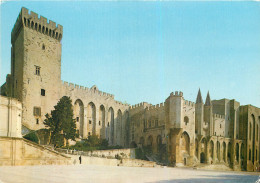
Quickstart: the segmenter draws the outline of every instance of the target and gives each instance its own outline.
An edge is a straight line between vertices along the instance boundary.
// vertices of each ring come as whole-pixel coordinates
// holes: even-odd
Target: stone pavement
[[[59,183],[77,183],[88,182],[93,183],[97,182],[104,183],[110,182],[114,183],[121,182],[125,182],[129,183],[132,182],[137,183],[141,182],[150,183],[156,182],[163,183],[173,182],[182,183],[186,182],[201,183],[205,182],[209,183],[218,182],[225,182],[223,183],[232,182],[256,182],[259,178],[260,173],[253,173],[224,171],[197,170],[189,168],[176,168],[158,167],[154,168],[132,167],[126,167],[91,165],[47,165],[45,166],[18,166],[14,167],[8,166],[4,167],[0,167],[0,183]]]

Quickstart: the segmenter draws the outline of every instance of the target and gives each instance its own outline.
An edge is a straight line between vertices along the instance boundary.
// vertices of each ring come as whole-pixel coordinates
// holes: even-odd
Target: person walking
[[[81,154],[79,158],[79,159],[81,165],[82,156],[81,158]]]

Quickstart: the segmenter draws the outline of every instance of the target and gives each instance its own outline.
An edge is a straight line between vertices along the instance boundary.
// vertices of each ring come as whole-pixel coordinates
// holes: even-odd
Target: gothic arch
[[[114,142],[114,110],[111,106],[108,111],[108,125],[110,133],[109,135],[110,137],[109,136],[110,142],[110,144],[113,144]]]
[[[220,160],[220,143],[221,142],[217,141],[217,158],[219,162]]]
[[[129,146],[130,136],[130,124],[129,113],[127,110],[125,113],[125,142],[127,146]]]
[[[214,142],[211,140],[209,144],[209,154],[212,159],[214,158]]]
[[[196,137],[195,142],[195,155],[198,159],[199,158],[198,151],[199,153],[199,148],[198,139]]]
[[[182,154],[185,154],[190,155],[190,138],[187,132],[185,131],[184,131],[181,136],[180,141],[180,149]]]
[[[179,152],[181,157],[182,157],[181,159],[184,165],[187,165],[187,161],[189,156],[190,156],[190,138],[187,132],[185,131],[184,131],[181,136],[180,138],[180,142],[179,145],[180,143],[179,149],[180,147],[180,152]]]
[[[90,102],[87,107],[87,118],[88,128],[87,132],[88,130],[88,135],[95,135],[96,133],[96,107],[94,103],[92,102]]]
[[[245,160],[245,146],[243,142],[241,145],[240,155],[241,161],[241,169],[244,170],[245,170],[245,163],[246,165]]]
[[[100,105],[99,110],[99,120],[97,125],[98,125],[99,132],[100,136],[100,138],[104,139],[106,138],[105,131],[106,130],[105,127],[106,129],[105,122],[105,109],[104,105]]]
[[[77,135],[78,133],[79,137],[84,138],[84,129],[83,131],[84,127],[84,105],[82,101],[83,100],[77,99],[74,103],[74,116],[76,120],[77,131]]]
[[[230,143],[229,141],[228,146],[227,158],[229,165],[231,162],[231,150],[232,146],[231,145],[231,141]]]
[[[159,152],[162,147],[162,139],[161,135],[158,135],[157,138],[156,143],[157,141],[157,152]]]
[[[207,149],[207,141],[205,137],[203,137],[200,142],[200,163],[206,163],[206,159]]]
[[[222,146],[223,154],[223,161],[226,162],[226,142],[223,142]]]
[[[117,113],[116,128],[116,142],[119,146],[121,143],[120,143],[122,132],[122,127],[121,129],[122,125],[122,113],[120,109],[119,109]]]

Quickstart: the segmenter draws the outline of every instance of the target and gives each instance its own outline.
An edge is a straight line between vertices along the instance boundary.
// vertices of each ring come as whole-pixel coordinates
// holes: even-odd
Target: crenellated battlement
[[[170,96],[178,97],[182,97],[183,96],[183,92],[179,91],[174,91],[176,92],[172,92],[171,91]]]
[[[34,30],[51,37],[60,41],[61,41],[63,33],[63,26],[59,25],[61,24],[56,25],[56,23],[50,20],[47,23],[47,19],[44,17],[40,16],[40,19],[38,15],[38,14],[32,11],[29,14],[29,10],[23,7],[20,12],[15,24],[12,30],[12,42],[14,42],[22,27],[25,26],[29,28]]]
[[[225,119],[225,115],[215,114],[213,114],[213,115],[214,118],[218,118]]]
[[[88,92],[94,94],[96,94],[102,96],[106,96],[111,98],[114,99],[114,95],[104,92],[97,90],[93,88],[90,88],[78,85],[73,83],[69,83],[65,81],[62,81],[62,85],[65,87],[72,89],[80,90],[84,92]],[[122,102],[117,102],[120,103]]]
[[[102,97],[108,97],[114,100],[114,95],[104,92],[98,90],[96,86],[94,86],[90,88],[78,85],[73,83],[69,83],[65,81],[62,81],[62,86],[67,88],[70,89],[77,90],[84,93],[84,92],[94,94],[94,95],[98,95]],[[128,106],[129,106],[131,105],[123,103],[119,101],[117,101],[115,99],[115,103],[119,105]]]
[[[148,111],[153,110],[159,110],[164,108],[165,107],[165,103],[159,103],[161,104],[152,105],[147,108]]]
[[[147,108],[145,107],[152,105],[146,102],[142,102],[131,106],[130,105],[130,109],[134,110],[137,109],[144,108],[142,109]]]
[[[184,100],[184,105],[188,106],[195,107],[195,103],[187,100]]]

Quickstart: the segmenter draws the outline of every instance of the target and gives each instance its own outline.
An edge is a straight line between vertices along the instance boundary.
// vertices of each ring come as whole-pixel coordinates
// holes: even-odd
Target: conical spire
[[[209,91],[208,91],[205,104],[206,106],[210,106],[211,105],[211,101],[209,93]]]
[[[203,103],[203,100],[201,94],[200,89],[199,89],[196,101],[196,103]]]

